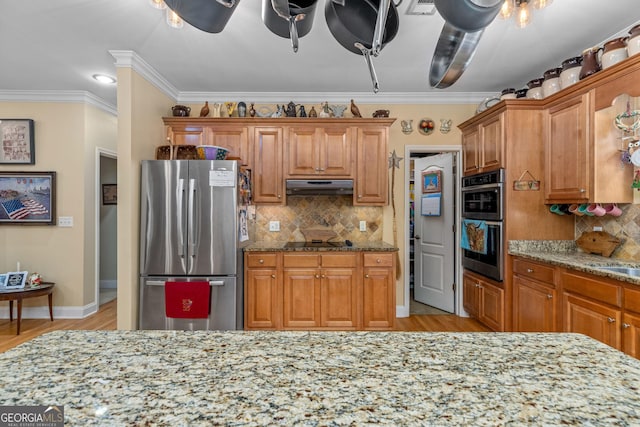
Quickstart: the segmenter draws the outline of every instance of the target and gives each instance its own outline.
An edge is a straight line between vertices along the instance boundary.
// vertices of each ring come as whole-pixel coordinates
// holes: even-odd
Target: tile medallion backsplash
[[[255,233],[255,241],[304,241],[305,238],[301,230],[309,228],[326,227],[335,231],[338,236],[335,240],[343,240],[348,239],[354,242],[375,242],[382,241],[382,232],[383,212],[382,207],[354,207],[351,196],[303,196],[298,197],[288,197],[286,206],[268,206],[262,205],[256,206]],[[269,232],[269,221],[280,221],[280,232]],[[367,232],[359,232],[359,223],[362,219],[367,222]]]
[[[594,226],[600,226],[606,232],[622,240],[622,245],[616,249],[611,257],[631,261],[640,261],[640,205],[636,204],[622,204],[617,206],[619,206],[623,213],[618,217],[614,217],[607,215],[601,217],[591,216],[586,216],[576,217],[575,226],[575,235],[576,239],[580,237],[583,232],[592,231]]]

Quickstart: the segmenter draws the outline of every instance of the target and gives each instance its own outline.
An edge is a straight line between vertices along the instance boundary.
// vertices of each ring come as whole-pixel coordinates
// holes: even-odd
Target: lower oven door
[[[503,267],[504,251],[502,237],[502,221],[485,221],[487,226],[485,238],[486,240],[486,253],[473,251],[468,249],[462,249],[462,264],[464,268],[481,274],[498,281],[503,281]]]

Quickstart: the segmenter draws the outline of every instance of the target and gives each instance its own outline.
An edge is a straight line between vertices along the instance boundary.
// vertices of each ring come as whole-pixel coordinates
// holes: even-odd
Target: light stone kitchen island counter
[[[575,334],[346,332],[58,331],[43,335],[0,355],[2,405],[64,405],[65,425],[129,426],[134,425],[199,426],[222,425],[242,426],[263,425],[476,425],[640,425],[640,362],[588,337]]]

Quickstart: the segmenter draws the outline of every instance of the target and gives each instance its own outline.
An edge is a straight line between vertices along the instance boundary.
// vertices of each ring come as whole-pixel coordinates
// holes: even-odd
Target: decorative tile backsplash
[[[575,226],[575,235],[576,239],[584,232],[593,231],[593,227],[597,226],[602,227],[603,231],[608,232],[623,241],[622,245],[613,252],[612,258],[632,261],[636,261],[640,260],[640,205],[636,204],[627,204],[623,205],[618,205],[623,213],[618,217],[614,217],[607,215],[601,217],[593,216],[588,216],[576,217]]]
[[[343,240],[348,239],[354,242],[367,242],[382,241],[383,224],[383,211],[381,207],[354,207],[351,196],[299,196],[287,198],[287,206],[268,206],[262,205],[256,206],[256,215],[254,233],[256,241],[304,241],[305,238],[301,230],[309,228],[327,227],[336,232],[338,236],[335,240]],[[269,221],[280,221],[280,232],[269,232]],[[359,223],[362,219],[367,222],[367,232],[359,232]]]

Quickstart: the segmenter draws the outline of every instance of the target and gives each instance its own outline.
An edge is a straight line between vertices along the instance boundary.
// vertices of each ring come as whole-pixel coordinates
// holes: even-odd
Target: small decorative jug
[[[413,120],[402,120],[401,123],[402,132],[405,134],[409,134],[412,133],[413,130],[412,125]]]

